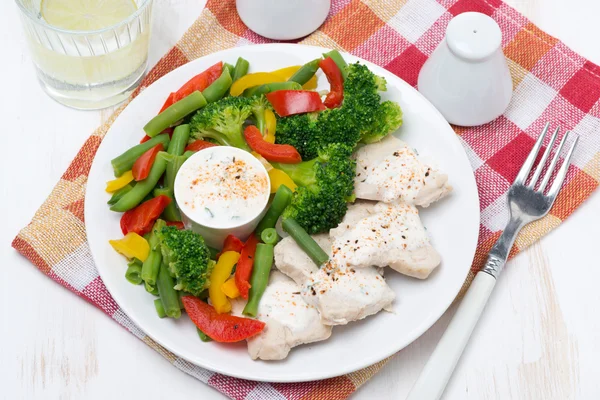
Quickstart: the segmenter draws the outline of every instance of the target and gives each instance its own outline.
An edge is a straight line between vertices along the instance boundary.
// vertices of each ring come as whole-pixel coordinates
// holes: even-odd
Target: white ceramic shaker
[[[262,36],[276,40],[291,40],[301,38],[315,31],[326,20],[331,4],[331,0],[237,0],[236,4],[238,13],[243,22],[253,31]]]
[[[487,123],[500,116],[506,109],[512,97],[512,82],[509,70],[501,48],[502,33],[496,22],[487,15],[475,12],[467,12],[458,15],[452,19],[448,25],[445,38],[422,67],[418,79],[418,90],[441,112],[448,122],[461,126],[475,126]]]

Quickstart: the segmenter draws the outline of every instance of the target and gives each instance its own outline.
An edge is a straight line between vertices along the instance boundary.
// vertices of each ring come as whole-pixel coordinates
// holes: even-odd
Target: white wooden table
[[[0,399],[19,399],[194,398],[208,400],[225,398],[217,392],[174,368],[160,356],[93,307],[45,277],[8,246],[17,231],[27,223],[57,181],[89,134],[110,114],[110,110],[91,112],[74,111],[59,105],[43,94],[36,81],[15,5],[9,0],[0,2],[0,36],[4,55],[0,75],[2,93],[0,100],[2,154],[0,158],[0,202],[4,215],[0,238]],[[600,192],[596,194],[557,230],[510,263],[502,277],[445,394],[445,399],[599,399],[600,311],[600,270],[596,251],[600,242]],[[600,63],[599,26],[600,4],[597,0],[508,0],[511,4],[548,32],[560,38],[575,50],[596,63]],[[394,359],[375,377],[356,393],[355,399],[400,399],[405,397],[453,313],[452,308],[436,325]],[[201,11],[204,0],[155,0],[155,16],[150,59],[152,65],[170,48]]]

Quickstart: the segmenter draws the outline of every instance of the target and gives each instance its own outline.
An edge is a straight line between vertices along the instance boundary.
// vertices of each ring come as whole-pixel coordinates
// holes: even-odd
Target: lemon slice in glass
[[[41,14],[44,20],[49,24],[61,29],[83,31],[91,31],[106,28],[116,24],[124,20],[138,9],[133,0],[42,0],[41,5]]]

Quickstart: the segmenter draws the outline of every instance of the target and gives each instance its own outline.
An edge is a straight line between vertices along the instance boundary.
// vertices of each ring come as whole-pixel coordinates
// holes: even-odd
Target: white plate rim
[[[258,376],[251,373],[232,373],[221,367],[212,363],[197,359],[192,360],[182,352],[144,331],[146,335],[177,356],[194,364],[214,372],[242,379],[266,382],[284,383],[289,382],[303,382],[330,378],[350,373],[372,365],[400,351],[422,335],[439,319],[453,302],[469,272],[471,264],[465,267],[464,279],[453,286],[451,292],[455,294],[447,299],[435,314],[420,325],[420,330],[415,332],[395,347],[389,346],[389,350],[341,367],[332,372],[316,375],[309,372],[292,377],[287,377]],[[413,87],[397,76],[373,63],[342,51],[344,57],[355,59],[366,65],[377,74],[385,76],[389,86],[396,86],[411,91],[422,99],[429,107],[428,117],[434,117],[445,124],[463,150],[461,162],[465,162],[470,164],[466,153],[458,137],[438,110],[421,94]],[[331,49],[316,46],[293,44],[278,43],[274,44],[261,44],[249,46],[235,47],[209,54],[194,60],[170,72],[153,83],[159,82],[172,74],[176,74],[179,69],[193,63],[202,63],[204,58],[220,56],[224,57],[241,49],[246,49],[276,51],[280,49],[284,51],[289,50],[290,46],[324,53]],[[469,190],[474,193],[473,213],[476,208],[477,232],[471,236],[470,251],[472,261],[476,250],[479,231],[480,209],[476,182],[472,169],[468,168],[471,172],[469,176],[464,178],[470,181]],[[88,222],[92,219],[89,195],[90,191],[86,190],[84,213],[86,224],[86,230],[91,255],[98,270],[99,275],[103,279],[102,268],[98,267],[97,258],[90,237],[94,238],[95,232],[88,232]],[[107,285],[107,289],[117,304],[140,330],[141,324],[119,293],[115,292]],[[88,176],[88,185],[97,174],[100,168],[95,158]],[[142,91],[131,103],[142,100],[144,96]],[[112,125],[105,136],[110,135]],[[98,149],[100,151],[103,141]],[[474,218],[473,214],[470,219]]]

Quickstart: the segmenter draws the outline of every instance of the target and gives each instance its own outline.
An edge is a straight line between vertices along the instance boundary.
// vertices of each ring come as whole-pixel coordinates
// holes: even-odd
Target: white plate
[[[479,205],[477,188],[468,159],[455,133],[437,110],[412,87],[391,73],[373,64],[349,55],[344,56],[348,62],[361,61],[369,66],[373,72],[386,78],[389,86],[384,98],[397,101],[404,111],[404,123],[397,134],[423,154],[436,161],[449,175],[455,190],[451,196],[423,211],[421,215],[435,246],[442,256],[443,264],[425,282],[405,277],[390,270],[386,273],[387,281],[398,296],[394,304],[395,313],[384,312],[348,326],[334,328],[332,337],[326,341],[293,349],[286,360],[279,362],[252,361],[247,353],[245,343],[228,345],[200,342],[193,324],[185,315],[178,320],[157,318],[153,304],[154,298],[141,287],[134,287],[124,277],[127,262],[108,245],[108,240],[122,237],[119,225],[120,214],[111,212],[106,203],[109,197],[104,190],[105,182],[114,178],[110,160],[138,142],[144,134],[142,127],[159,110],[168,94],[194,75],[220,60],[234,64],[239,55],[250,61],[251,71],[268,71],[291,65],[302,64],[321,55],[326,49],[315,47],[285,44],[268,44],[229,49],[195,60],[171,72],[143,91],[117,118],[99,148],[90,172],[86,195],[85,218],[89,245],[100,275],[111,294],[127,315],[154,340],[179,356],[195,364],[224,374],[251,380],[278,382],[305,381],[339,376],[373,364],[393,354],[408,345],[433,325],[449,306],[461,287],[473,259],[479,230]],[[326,80],[319,71],[319,85],[327,88]]]

